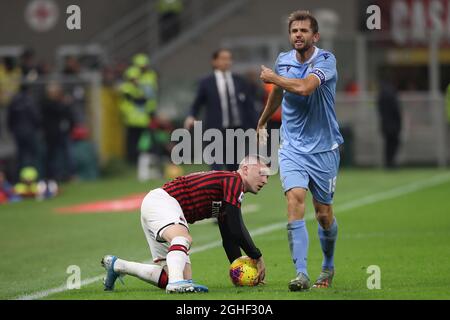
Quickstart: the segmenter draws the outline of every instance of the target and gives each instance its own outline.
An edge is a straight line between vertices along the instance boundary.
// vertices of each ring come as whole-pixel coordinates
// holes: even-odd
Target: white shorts
[[[189,230],[189,228],[180,205],[176,199],[169,195],[166,191],[160,188],[151,191],[144,197],[141,207],[141,224],[150,248],[151,254],[154,262],[165,265],[166,256],[168,252],[169,244],[161,236],[166,228],[174,224],[180,224],[184,226]]]

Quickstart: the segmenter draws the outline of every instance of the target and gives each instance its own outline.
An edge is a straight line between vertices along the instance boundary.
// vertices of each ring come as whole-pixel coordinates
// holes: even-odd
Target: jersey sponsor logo
[[[326,53],[324,53],[323,56],[326,61],[328,58],[329,58],[330,54]]]
[[[324,73],[319,69],[314,69],[311,73],[316,75],[316,77],[317,75],[320,81],[320,84],[322,84],[326,81],[326,77]]]
[[[292,66],[288,66],[287,65],[286,70],[288,73],[289,71],[291,67]]]
[[[244,197],[244,192],[241,192],[241,193],[238,199],[238,202],[241,203]]]
[[[220,214],[221,213],[222,201],[212,201],[212,217],[216,217],[217,218]]]

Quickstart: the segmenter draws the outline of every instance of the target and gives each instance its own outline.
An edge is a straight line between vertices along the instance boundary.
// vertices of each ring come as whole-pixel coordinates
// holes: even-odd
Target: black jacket
[[[208,76],[200,80],[195,99],[190,108],[190,114],[196,118],[199,116],[201,108],[205,106],[205,117],[203,125],[204,130],[211,128],[223,129],[222,112],[219,93],[217,87],[216,79],[214,72]],[[242,123],[241,128],[245,130],[251,128],[256,128],[258,115],[255,109],[254,100],[249,86],[244,79],[236,75],[232,74],[240,119]]]
[[[8,127],[12,134],[17,137],[27,137],[31,135],[36,135],[40,127],[41,123],[40,113],[39,112],[38,107],[31,97],[25,92],[21,92],[14,96],[7,109],[7,121]]]
[[[55,141],[59,141],[67,137],[70,133],[74,123],[73,114],[70,105],[64,103],[56,100],[45,99],[42,104],[43,123],[43,127],[46,141],[50,142]]]
[[[378,108],[380,119],[381,130],[383,134],[388,135],[398,135],[401,130],[401,114],[400,105],[397,93],[395,89],[392,85],[386,84],[382,84],[380,88],[380,92],[377,100]]]

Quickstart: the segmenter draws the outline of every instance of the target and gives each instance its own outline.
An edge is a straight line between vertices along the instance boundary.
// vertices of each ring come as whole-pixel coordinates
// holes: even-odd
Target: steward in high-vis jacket
[[[123,118],[124,124],[126,128],[126,138],[127,160],[130,164],[136,164],[138,153],[137,146],[140,138],[143,132],[148,129],[152,113],[154,112],[155,106],[153,103],[148,103],[144,90],[139,83],[141,75],[139,68],[132,66],[125,71],[125,81],[120,85],[119,89],[121,96],[120,108]]]

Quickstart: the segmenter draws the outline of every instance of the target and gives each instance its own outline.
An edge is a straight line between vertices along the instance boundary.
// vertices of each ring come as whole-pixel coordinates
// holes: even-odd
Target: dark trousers
[[[21,169],[27,166],[31,166],[37,169],[38,167],[38,155],[39,157],[38,148],[38,140],[36,136],[32,135],[24,136],[16,135],[15,137],[17,161],[16,164],[16,178],[19,179],[19,174]]]
[[[47,179],[52,179],[58,181],[66,181],[72,177],[74,173],[74,169],[72,153],[71,146],[71,140],[69,136],[64,136],[64,135],[54,140],[47,140],[46,147],[46,175]]]
[[[387,168],[392,168],[396,167],[395,159],[399,148],[400,142],[400,137],[398,133],[384,133],[383,138],[384,136],[384,166]]]
[[[132,165],[136,165],[139,153],[138,148],[139,139],[146,128],[132,127],[127,127],[126,130],[126,152],[127,162]]]

